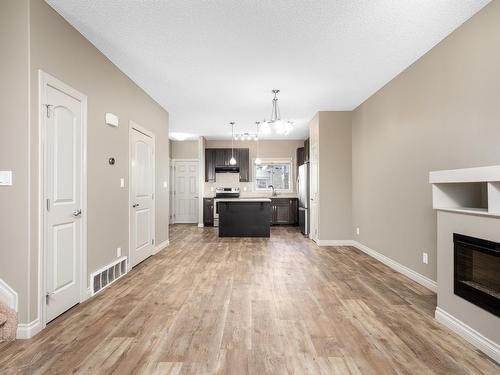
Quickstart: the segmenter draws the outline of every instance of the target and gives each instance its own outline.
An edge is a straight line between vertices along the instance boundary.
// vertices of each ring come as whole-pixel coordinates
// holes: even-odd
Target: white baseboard
[[[418,283],[434,292],[437,292],[437,282],[403,265],[380,253],[356,241],[351,241],[353,242],[353,246],[383,263],[393,269],[403,274]]]
[[[18,296],[17,292],[8,285],[4,280],[0,279],[0,302],[2,302],[10,308],[17,312],[18,310]]]
[[[169,240],[166,240],[162,242],[156,246],[154,252],[155,254],[167,247],[169,244]]]
[[[320,246],[352,246],[367,254],[383,263],[396,271],[401,273],[418,283],[434,292],[437,292],[437,283],[433,280],[403,265],[380,253],[356,241],[350,240],[316,240],[316,243]]]
[[[319,246],[355,246],[355,242],[351,240],[321,240],[318,239],[314,240],[318,245]]]
[[[35,320],[29,323],[22,323],[18,324],[18,326],[16,336],[17,339],[30,339],[42,330],[42,325],[38,318]]]
[[[435,319],[463,338],[484,353],[500,364],[500,345],[490,340],[472,328],[448,313],[444,310],[438,307],[437,306],[435,313]]]

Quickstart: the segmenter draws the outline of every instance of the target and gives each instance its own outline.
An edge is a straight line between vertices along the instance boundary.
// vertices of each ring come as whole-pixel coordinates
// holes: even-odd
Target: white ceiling
[[[304,138],[308,135],[307,124],[317,110],[352,110],[487,4],[489,0],[277,0],[243,1],[221,0],[46,0],[52,6],[124,72],[170,112],[170,135],[174,138],[181,133],[193,138],[202,135],[212,139],[230,137],[229,121],[236,121],[236,132],[255,131],[254,122],[270,116],[273,87],[281,90],[279,97],[282,118],[296,122],[295,130],[286,138]],[[268,138],[280,138],[273,133]]]

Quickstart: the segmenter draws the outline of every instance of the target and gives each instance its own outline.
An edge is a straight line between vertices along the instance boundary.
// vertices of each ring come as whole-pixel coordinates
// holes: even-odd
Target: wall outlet
[[[125,185],[124,178],[120,178],[120,187],[123,188],[124,188]]]
[[[356,229],[356,234],[359,235],[360,233],[360,229],[358,226]]]
[[[245,187],[247,186],[243,187],[243,191],[246,192],[247,191],[247,187]]]
[[[164,181],[163,184],[163,188],[167,188],[167,181]]]
[[[424,252],[423,251],[422,257],[422,261],[424,264],[428,264],[428,253]]]
[[[121,252],[121,247],[118,247],[116,252],[117,256],[117,258],[121,257],[122,251]]]

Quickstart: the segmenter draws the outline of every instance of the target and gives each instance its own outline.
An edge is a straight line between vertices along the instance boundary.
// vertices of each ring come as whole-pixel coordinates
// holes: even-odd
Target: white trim
[[[199,167],[199,189],[198,212],[198,226],[203,225],[204,221],[204,203],[203,198],[205,195],[205,183],[208,181],[205,181],[206,173],[205,169],[206,165],[205,156],[205,139],[201,135],[198,139],[198,145]]]
[[[380,253],[356,241],[353,241],[353,246],[376,259],[398,272],[399,272],[416,282],[429,289],[434,292],[437,292],[437,282],[403,265]]]
[[[2,302],[12,309],[18,312],[18,296],[17,292],[8,285],[4,280],[0,279],[0,302]]]
[[[354,241],[350,240],[322,240],[316,239],[318,240],[314,240],[318,245],[319,246],[356,246]]]
[[[153,132],[145,128],[130,120],[129,125],[128,150],[129,148],[128,169],[129,188],[128,201],[128,253],[127,272],[132,269],[131,246],[131,238],[132,234],[131,229],[131,220],[130,222],[131,214],[130,208],[132,205],[131,194],[132,186],[131,163],[131,139],[130,135],[133,130],[137,131],[151,138],[153,142],[153,164],[152,168],[153,172],[153,198],[154,196],[152,207],[153,213],[152,236],[156,244],[156,204],[157,200],[156,187],[156,137]],[[152,255],[156,254],[154,247]]]
[[[19,339],[29,339],[31,338],[41,331],[41,330],[46,326],[41,323],[39,319],[37,317],[37,319],[29,323],[22,323],[18,324],[18,326],[16,334],[16,338]]]
[[[166,240],[162,242],[155,247],[154,254],[156,254],[162,250],[169,246],[169,240]]]
[[[202,223],[198,223],[198,227],[201,228],[205,227],[204,226],[204,224]]]
[[[87,263],[87,217],[88,217],[87,206],[87,96],[42,70],[38,70],[38,177],[38,286],[37,319],[29,323],[24,326],[20,325],[22,335],[32,335],[26,338],[31,337],[46,327],[46,307],[44,303],[45,285],[45,253],[44,249],[45,243],[44,229],[45,221],[44,176],[45,175],[44,168],[45,157],[44,138],[45,133],[44,128],[45,118],[43,105],[46,104],[46,87],[49,85],[80,101],[82,110],[82,147],[81,194],[82,215],[81,216],[82,230],[81,234],[80,275],[80,292],[79,303],[85,301],[88,297],[87,290],[88,286]]]
[[[187,159],[189,158],[184,159],[180,158],[177,159],[173,158],[170,161],[173,168],[172,175],[172,181],[170,182],[172,191],[172,206],[169,210],[172,217],[169,224],[194,224],[199,223],[200,215],[200,200],[203,204],[203,189],[202,187],[203,185],[200,180],[202,173],[202,164],[199,158]],[[175,189],[176,187],[176,169],[177,163],[198,163],[197,174],[198,174],[197,179],[199,185],[198,188],[198,212],[197,217],[195,221],[189,220],[177,220],[176,215],[176,197],[177,197]],[[203,210],[203,205],[201,203],[201,210]],[[203,218],[203,211],[200,216]],[[203,179],[204,182],[204,176]]]
[[[429,174],[429,181],[431,184],[442,183],[475,182],[500,181],[500,165],[493,165],[493,166],[459,169],[449,170],[431,171]]]
[[[435,311],[435,319],[460,336],[487,355],[500,364],[500,345],[487,338],[466,324],[456,318],[441,308],[437,307]]]
[[[393,269],[434,292],[437,292],[437,282],[403,265],[380,253],[356,241],[350,240],[316,240],[315,242],[320,246],[352,246],[383,263]]]

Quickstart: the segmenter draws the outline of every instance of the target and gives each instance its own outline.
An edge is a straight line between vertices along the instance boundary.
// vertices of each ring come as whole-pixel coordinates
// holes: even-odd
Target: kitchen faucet
[[[277,196],[277,191],[276,193],[274,186],[272,185],[270,185],[267,187],[272,189],[272,195],[273,197]]]

